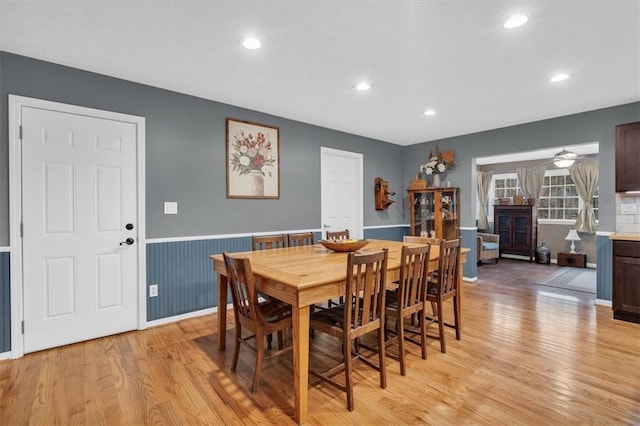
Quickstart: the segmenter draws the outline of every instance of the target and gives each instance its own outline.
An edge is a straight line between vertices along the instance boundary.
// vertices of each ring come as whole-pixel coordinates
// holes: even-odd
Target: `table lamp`
[[[575,252],[576,254],[575,247],[575,241],[577,241],[581,240],[581,239],[575,229],[571,229],[565,238],[565,240],[571,241],[571,246],[570,253],[574,254]]]

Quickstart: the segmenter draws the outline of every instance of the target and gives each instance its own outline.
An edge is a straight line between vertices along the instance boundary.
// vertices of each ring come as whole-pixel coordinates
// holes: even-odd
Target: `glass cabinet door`
[[[430,237],[435,232],[434,223],[434,192],[424,192],[417,195],[416,200],[419,204],[416,209],[418,216],[416,223],[419,223],[419,230],[416,234],[423,237]]]
[[[442,229],[441,238],[448,239],[454,239],[459,237],[459,211],[458,188],[448,188],[442,191],[441,200],[441,207]]]

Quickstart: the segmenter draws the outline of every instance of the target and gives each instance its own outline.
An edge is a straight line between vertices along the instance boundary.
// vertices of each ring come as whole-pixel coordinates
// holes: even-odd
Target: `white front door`
[[[325,148],[321,148],[321,182],[323,239],[327,230],[336,231],[348,229],[352,238],[363,238],[363,219],[362,196],[363,187],[362,178],[362,170],[363,158],[361,154]]]
[[[140,267],[137,251],[138,238],[137,129],[134,123],[66,112],[53,109],[22,106],[19,113],[22,127],[21,157],[22,187],[22,265],[24,340],[25,353],[136,329],[138,325],[138,271]]]

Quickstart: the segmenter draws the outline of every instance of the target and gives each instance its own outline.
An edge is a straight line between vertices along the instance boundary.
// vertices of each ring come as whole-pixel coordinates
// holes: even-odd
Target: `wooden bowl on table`
[[[337,252],[352,252],[358,250],[367,245],[371,241],[367,240],[347,239],[331,239],[327,240],[321,240],[318,242],[324,246],[324,247]]]

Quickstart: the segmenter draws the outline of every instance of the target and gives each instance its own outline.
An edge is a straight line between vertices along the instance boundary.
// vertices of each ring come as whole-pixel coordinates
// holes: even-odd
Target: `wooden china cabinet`
[[[412,189],[407,190],[410,219],[410,235],[415,236],[423,236],[432,237],[449,240],[460,238],[460,189],[454,187],[444,188]]]
[[[537,238],[537,210],[535,205],[494,205],[494,233],[500,236],[499,241],[500,257],[503,254],[511,254],[528,256],[530,263],[534,261]]]

